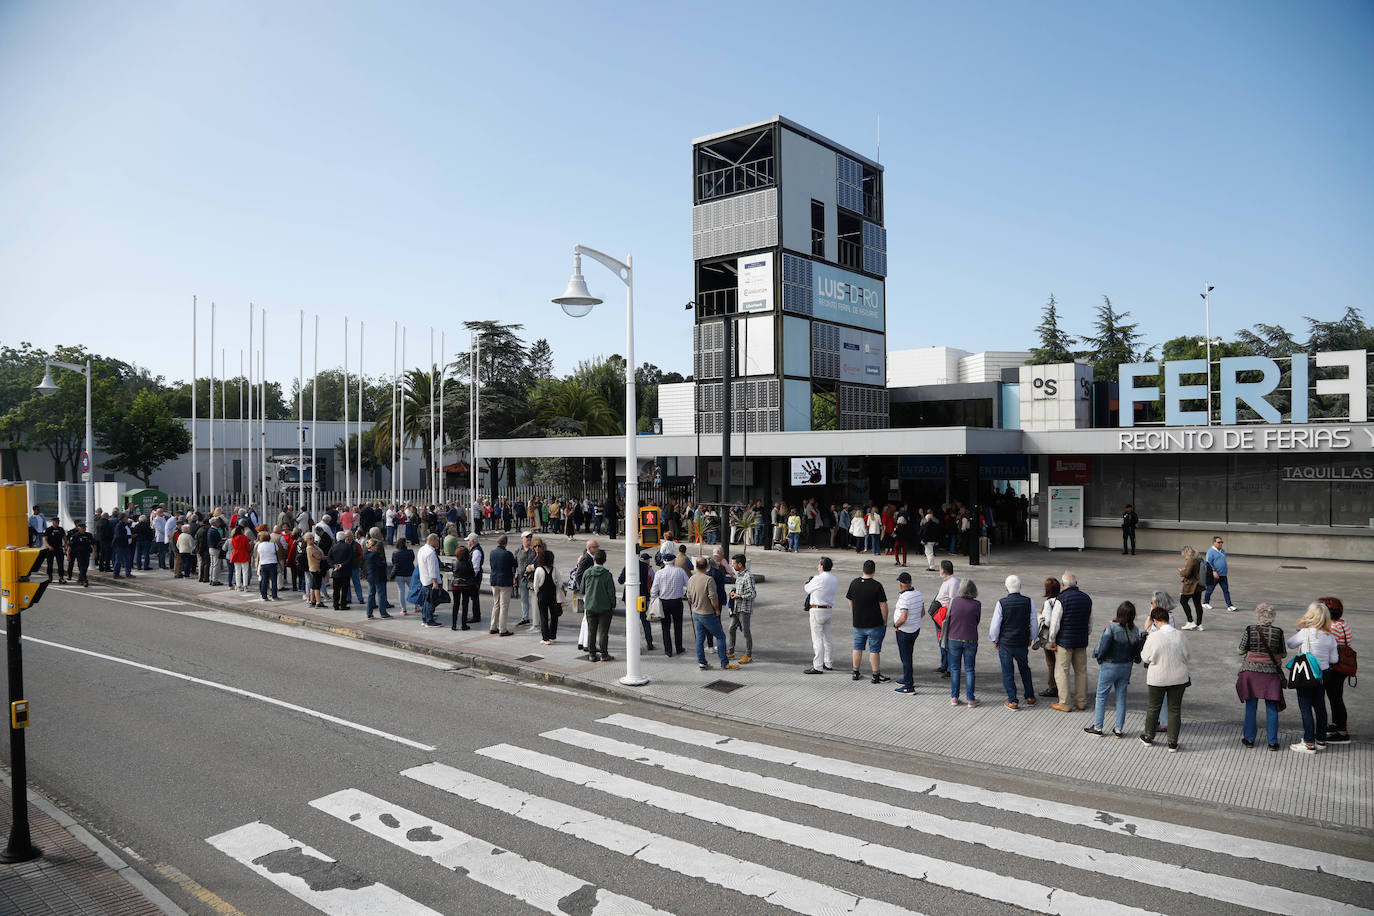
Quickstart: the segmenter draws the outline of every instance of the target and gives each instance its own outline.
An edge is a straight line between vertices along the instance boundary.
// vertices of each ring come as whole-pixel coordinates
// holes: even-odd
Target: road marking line
[[[207,839],[208,843],[294,896],[330,916],[363,916],[380,913],[397,916],[440,916],[437,912],[414,901],[391,888],[350,871],[334,860],[262,822],[253,822]]]
[[[552,685],[519,680],[509,676],[494,673],[485,675],[484,679],[517,685],[522,687],[538,689],[586,699],[594,700],[615,705],[623,705],[622,701],[600,696],[590,693],[586,693]]]
[[[814,807],[1005,852],[1136,882],[1151,884],[1272,913],[1285,914],[1313,908],[1313,895],[1148,859],[1055,840],[1000,827],[964,821],[739,770],[567,728],[542,733],[541,737],[652,767]],[[1368,912],[1347,904],[1323,901],[1321,912]]]
[[[902,790],[1050,820],[1057,824],[1079,826],[1249,859],[1374,883],[1374,862],[1319,851],[1144,818],[1136,818],[1078,806],[933,779],[916,775],[734,738],[721,734],[681,727],[624,714],[614,714],[597,722],[720,752]]]
[[[531,860],[357,789],[346,789],[313,801],[308,804],[414,854],[427,859],[547,913],[563,916],[570,912],[599,916],[614,914],[644,914],[648,916],[668,916],[665,912],[638,900],[603,889],[553,867]]]
[[[256,617],[244,617],[231,610],[200,610],[176,613],[177,617],[205,620],[323,644],[442,670],[450,670],[456,667],[454,663],[434,658],[430,656],[367,642],[353,636],[343,636]],[[88,593],[83,590],[82,594],[132,606],[171,612],[167,608],[155,606],[152,602],[130,601],[126,591],[109,594]]]
[[[153,866],[158,872],[214,911],[222,916],[248,916],[229,903],[173,866],[164,863]]]
[[[743,816],[740,810],[725,804],[668,789],[507,744],[482,748],[476,753],[587,788],[752,835],[908,877],[919,875],[924,882],[1043,913],[1100,916],[1105,913],[1138,914],[1148,911],[953,862],[946,861],[755,812]]]
[[[416,749],[433,753],[437,748],[329,714],[275,698],[217,682],[125,659],[25,635],[23,642],[55,648],[163,675],[223,691],[276,706],[389,740]]]
[[[664,836],[578,808],[530,794],[444,764],[432,763],[401,771],[403,775],[497,811],[658,867],[810,916],[830,916],[837,913],[850,913],[856,916],[920,916],[909,909],[866,898],[804,878]]]

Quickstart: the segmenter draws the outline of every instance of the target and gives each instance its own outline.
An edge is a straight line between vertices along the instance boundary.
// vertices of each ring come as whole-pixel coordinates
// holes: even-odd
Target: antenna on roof
[[[881,162],[881,119],[880,113],[876,116],[877,120],[877,153],[876,151],[875,161],[879,163]]]

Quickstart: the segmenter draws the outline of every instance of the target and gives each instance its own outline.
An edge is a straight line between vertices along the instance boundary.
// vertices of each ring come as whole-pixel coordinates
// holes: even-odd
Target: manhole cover
[[[728,693],[741,688],[743,684],[721,680],[717,680],[705,685],[705,689],[712,690],[723,693]]]
[[[525,655],[527,656],[519,657],[517,660],[524,662],[532,662],[536,661],[543,660],[544,656],[534,655]]]

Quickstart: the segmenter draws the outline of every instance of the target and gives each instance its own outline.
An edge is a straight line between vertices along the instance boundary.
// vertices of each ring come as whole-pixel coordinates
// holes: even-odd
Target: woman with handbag
[[[1179,750],[1178,738],[1181,727],[1182,700],[1184,692],[1191,682],[1188,666],[1190,655],[1189,644],[1180,631],[1169,624],[1169,612],[1161,608],[1152,608],[1145,643],[1140,655],[1147,668],[1147,681],[1149,697],[1144,730],[1139,740],[1147,746],[1154,744],[1161,707],[1168,698],[1168,750],[1173,753]]]
[[[1304,615],[1297,622],[1298,632],[1287,640],[1287,647],[1300,651],[1287,665],[1289,684],[1296,693],[1303,724],[1303,741],[1289,746],[1291,750],[1301,753],[1315,753],[1326,746],[1327,717],[1323,679],[1324,671],[1338,661],[1337,641],[1331,634],[1331,617],[1327,606],[1318,602],[1312,602]]]
[[[469,630],[468,609],[476,588],[476,575],[469,549],[465,546],[459,546],[454,557],[454,567],[451,583],[451,590],[453,594],[453,608],[451,630]]]
[[[551,551],[541,550],[533,579],[533,588],[536,598],[540,627],[542,645],[553,645],[556,640],[558,620],[562,612],[562,603],[565,593],[565,587],[562,578],[554,567],[554,556]]]
[[[1280,659],[1288,655],[1282,630],[1274,625],[1276,611],[1272,604],[1262,602],[1254,610],[1259,623],[1245,627],[1238,650],[1243,657],[1236,685],[1237,696],[1245,705],[1242,738],[1243,745],[1248,748],[1254,747],[1257,734],[1257,707],[1260,700],[1264,701],[1266,709],[1266,734],[1270,751],[1280,751],[1278,740],[1278,714],[1287,707],[1282,690]]]
[[[1040,696],[1046,698],[1057,698],[1059,694],[1056,678],[1056,651],[1048,648],[1049,634],[1057,622],[1053,619],[1062,613],[1062,605],[1057,599],[1062,587],[1058,577],[1051,577],[1044,580],[1043,602],[1038,618],[1036,643],[1043,648],[1046,660],[1048,684],[1047,689],[1041,692]]]
[[[399,602],[403,615],[408,615],[409,584],[415,569],[415,552],[404,537],[396,539],[396,545],[391,557],[394,578],[398,584]]]
[[[1317,599],[1328,608],[1332,622],[1330,632],[1337,644],[1338,661],[1323,676],[1324,690],[1331,709],[1331,723],[1327,731],[1326,741],[1331,744],[1346,744],[1350,742],[1347,727],[1347,710],[1343,698],[1343,690],[1346,680],[1355,674],[1356,655],[1351,644],[1351,632],[1348,625],[1343,619],[1343,602],[1334,596]]]
[[[1182,606],[1188,621],[1182,629],[1188,630],[1202,630],[1203,610],[1201,600],[1200,587],[1201,559],[1194,548],[1185,545],[1181,551],[1184,565],[1178,568],[1180,579],[1180,589],[1179,602]],[[1197,614],[1196,624],[1193,621],[1193,609],[1195,609]],[[1190,610],[1190,601],[1194,608]]]

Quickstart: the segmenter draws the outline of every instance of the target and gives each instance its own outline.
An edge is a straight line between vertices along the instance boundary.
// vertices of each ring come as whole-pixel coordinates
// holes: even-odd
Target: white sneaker
[[[1193,628],[1197,631],[1204,631],[1205,629],[1204,625],[1198,624]]]
[[[1208,603],[1204,603],[1201,605],[1204,610],[1211,610],[1212,606]]]
[[[1300,743],[1291,744],[1289,749],[1295,752],[1307,754],[1314,754],[1317,752],[1315,747],[1310,747],[1300,742]]]
[[[1197,628],[1197,624],[1190,621],[1181,626],[1181,630],[1192,630]]]
[[[1228,611],[1233,612],[1239,611],[1237,607],[1233,605],[1229,606],[1228,607]]]

